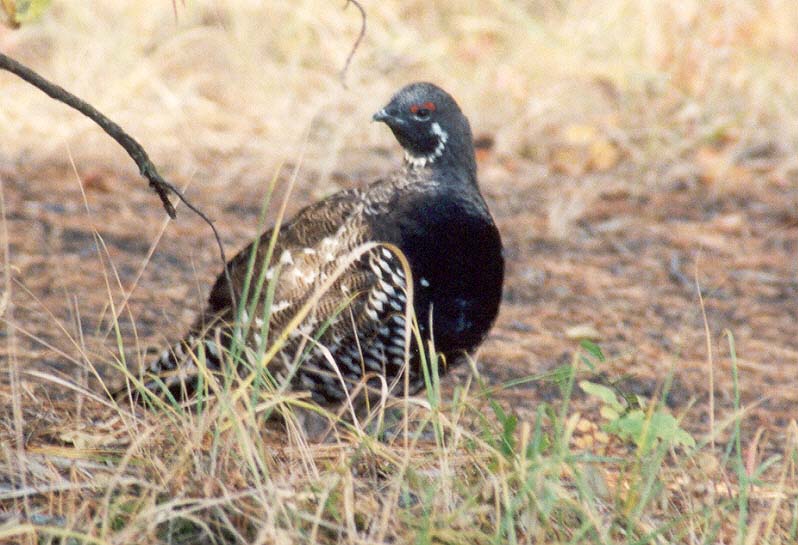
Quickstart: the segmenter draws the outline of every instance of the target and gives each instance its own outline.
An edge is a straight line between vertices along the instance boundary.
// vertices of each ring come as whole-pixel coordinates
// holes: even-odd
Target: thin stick
[[[714,375],[714,367],[711,336],[704,302],[699,281],[698,268],[698,260],[696,260],[694,272],[695,283],[703,319],[705,337],[706,341],[709,390],[709,434],[711,447],[714,451],[715,445],[715,436],[714,432],[715,428]]]
[[[0,52],[0,68],[7,70],[39,89],[52,98],[61,102],[82,113],[96,123],[110,136],[121,145],[139,167],[140,174],[148,180],[150,186],[158,195],[166,212],[172,220],[176,218],[175,208],[168,198],[169,192],[173,193],[191,210],[210,226],[219,249],[225,276],[234,302],[235,296],[227,265],[227,261],[221,239],[213,223],[207,215],[189,201],[177,187],[162,178],[143,147],[117,124],[86,102],[59,86],[50,82],[32,70]]]
[[[355,41],[351,50],[340,73],[341,84],[347,89],[346,80],[346,76],[352,60],[364,37],[366,32],[366,21],[367,17],[364,9],[358,0],[347,0],[344,9],[346,9],[351,3],[359,10],[361,17],[361,28],[358,36]]]

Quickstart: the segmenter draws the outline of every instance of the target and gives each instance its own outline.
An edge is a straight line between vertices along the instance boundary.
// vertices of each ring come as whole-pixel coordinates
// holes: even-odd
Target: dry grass
[[[367,2],[368,32],[342,87],[338,73],[359,30],[358,12],[340,2],[300,2],[177,2],[177,20],[171,2],[54,2],[43,20],[14,31],[0,27],[0,48],[97,106],[140,139],[162,171],[211,214],[232,248],[251,238],[264,189],[282,162],[294,163],[308,146],[289,210],[388,169],[397,156],[389,133],[366,122],[396,88],[410,80],[431,79],[455,94],[479,136],[494,143],[480,154],[481,183],[506,239],[509,265],[505,303],[494,333],[480,354],[481,378],[465,369],[444,381],[444,393],[399,404],[408,432],[394,435],[343,426],[329,444],[310,445],[297,427],[263,422],[264,405],[220,402],[203,412],[138,414],[108,402],[102,385],[118,386],[122,375],[108,363],[124,354],[133,369],[148,348],[177,337],[199,307],[218,264],[207,230],[184,210],[169,224],[127,157],[92,124],[7,74],[0,74],[0,175],[4,285],[0,297],[0,542],[127,543],[212,541],[250,543],[795,543],[798,523],[795,308],[798,297],[798,5],[790,0],[453,2]],[[607,402],[583,394],[569,379],[612,383],[630,374],[617,388],[642,395],[649,417],[676,413],[700,444],[694,449],[669,438],[648,445],[599,430]],[[597,334],[610,361],[569,376],[579,331]],[[696,278],[703,289],[715,384],[708,384],[705,320],[696,298]],[[294,408],[303,400],[265,395],[261,403]],[[723,329],[733,330],[741,355],[733,358]],[[660,404],[663,383],[672,374],[669,408]],[[547,375],[507,388],[501,386],[539,372]]]
[[[509,2],[464,2],[443,6],[422,2],[368,4],[368,33],[347,76],[349,90],[341,86],[338,74],[360,26],[358,13],[333,2],[195,2],[179,8],[176,22],[170,1],[146,6],[128,1],[103,4],[56,3],[41,23],[2,33],[2,48],[107,112],[142,140],[165,169],[219,188],[255,181],[286,157],[293,157],[310,129],[312,165],[326,175],[338,165],[342,149],[389,143],[389,136],[364,122],[396,87],[412,79],[431,79],[452,90],[471,117],[477,131],[494,135],[501,154],[540,156],[552,140],[543,135],[570,122],[597,124],[636,158],[667,160],[695,147],[696,140],[721,136],[725,129],[737,141],[756,139],[763,128],[789,150],[798,140],[795,122],[798,85],[794,78],[798,9],[791,1],[644,2],[609,0],[602,2],[534,2],[525,7]],[[14,140],[4,139],[1,149],[9,161],[23,156],[28,163],[63,161],[68,144],[79,165],[116,164],[125,162],[115,145],[87,121],[5,75],[1,122]]]

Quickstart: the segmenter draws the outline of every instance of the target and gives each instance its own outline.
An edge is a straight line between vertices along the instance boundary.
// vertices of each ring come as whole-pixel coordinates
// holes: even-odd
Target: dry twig
[[[366,31],[366,21],[367,17],[364,9],[360,3],[356,0],[347,0],[344,9],[348,7],[351,2],[359,11],[361,16],[361,28],[358,36],[355,41],[351,50],[340,73],[340,78],[343,86],[346,88],[346,74],[350,66],[351,62],[365,35]]]
[[[172,219],[176,218],[175,208],[168,198],[169,192],[173,193],[191,210],[210,226],[218,246],[226,278],[234,301],[235,298],[227,267],[227,261],[221,239],[213,223],[207,215],[189,201],[177,187],[162,178],[143,147],[117,124],[91,105],[59,86],[50,82],[32,70],[0,52],[0,67],[12,73],[41,90],[52,98],[61,102],[80,112],[98,124],[103,130],[123,147],[138,166],[142,176],[148,179],[150,186],[158,195],[166,212]]]

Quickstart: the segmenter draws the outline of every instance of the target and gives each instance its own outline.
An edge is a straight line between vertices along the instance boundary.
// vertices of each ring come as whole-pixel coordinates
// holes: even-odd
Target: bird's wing
[[[282,225],[270,257],[269,248],[274,229],[269,229],[236,254],[227,264],[227,270],[230,276],[229,284],[224,272],[218,276],[208,298],[208,304],[205,314],[192,329],[197,330],[218,316],[229,320],[234,317],[233,310],[236,306],[233,299],[234,294],[237,301],[241,296],[248,277],[251,284],[255,284],[264,267],[269,267],[278,262],[285,251],[295,254],[306,248],[311,248],[326,237],[334,235],[345,221],[356,212],[359,201],[359,190],[353,189],[334,194],[303,209],[288,222]],[[253,250],[255,254],[251,273],[249,265]]]
[[[248,298],[251,302],[260,276],[264,279],[257,302],[245,305],[250,334],[248,340],[263,331],[267,309],[264,304],[269,282],[274,282],[273,298],[268,309],[268,341],[274,341],[308,302],[313,306],[292,333],[297,344],[304,338],[325,330],[319,341],[333,345],[353,339],[354,332],[365,338],[374,335],[388,314],[405,301],[404,278],[399,261],[391,252],[375,247],[358,256],[364,243],[372,242],[366,217],[369,207],[381,207],[391,196],[392,180],[384,180],[371,185],[366,191],[352,190],[337,193],[302,210],[281,229],[267,264],[268,249],[273,230],[268,231],[234,257],[228,267],[237,298],[237,304],[232,304],[231,292],[223,273],[219,277],[211,292],[204,321],[193,328],[194,334],[208,330],[208,323],[231,325],[236,318],[235,310],[247,278],[250,258],[254,246],[255,258],[250,277]],[[394,300],[393,308],[387,303]]]
[[[358,381],[364,372],[373,371],[396,377],[403,362],[406,302],[406,283],[400,260],[392,251],[375,240],[369,216],[384,214],[393,197],[392,181],[386,180],[371,185],[366,191],[352,190],[336,194],[304,209],[281,228],[270,258],[268,250],[273,230],[267,231],[231,259],[228,268],[237,303],[233,304],[230,288],[224,274],[220,275],[211,292],[207,311],[195,324],[185,338],[160,356],[150,367],[149,373],[156,376],[176,395],[191,391],[196,385],[196,366],[188,355],[203,341],[209,368],[217,368],[221,363],[217,341],[228,347],[235,333],[236,309],[247,311],[240,329],[246,349],[279,347],[277,375],[289,376],[318,395],[337,400],[343,393],[340,383],[341,376],[350,384]],[[249,275],[249,302],[243,305],[238,301]],[[301,354],[311,352],[300,368],[291,369]],[[331,377],[330,354],[341,369]],[[158,381],[149,381],[147,387],[156,391]],[[253,250],[255,256],[251,273],[249,264]],[[268,293],[272,294],[271,305],[265,305]]]

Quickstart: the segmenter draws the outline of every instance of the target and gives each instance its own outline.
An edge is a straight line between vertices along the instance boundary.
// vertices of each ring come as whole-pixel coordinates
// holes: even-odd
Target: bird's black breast
[[[480,343],[492,325],[498,312],[502,291],[504,268],[500,235],[484,202],[477,192],[462,194],[448,188],[440,188],[429,191],[397,195],[385,216],[372,218],[375,239],[396,244],[409,260],[414,282],[414,308],[424,335],[433,337],[437,350],[446,354],[472,350]],[[432,315],[432,332],[428,330]]]

